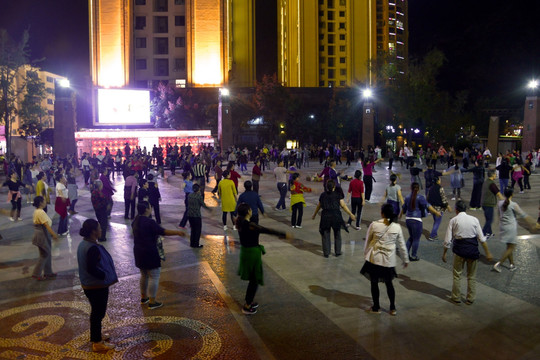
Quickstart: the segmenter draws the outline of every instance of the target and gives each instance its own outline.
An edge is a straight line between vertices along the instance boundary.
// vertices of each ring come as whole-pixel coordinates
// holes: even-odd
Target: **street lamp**
[[[64,78],[63,79],[59,79],[58,81],[58,85],[63,88],[69,88],[70,86],[70,81],[68,79]]]
[[[373,92],[371,88],[366,88],[362,91],[362,95],[364,99],[362,119],[362,129],[361,146],[366,148],[374,145],[374,111],[373,104],[371,100],[373,96]]]
[[[368,100],[372,97],[373,93],[371,89],[369,88],[367,88],[362,91],[362,96],[363,94],[364,99]]]
[[[221,148],[221,151],[225,151],[228,147],[233,145],[232,120],[230,112],[230,93],[229,89],[225,88],[220,88],[218,97],[219,102],[218,107],[218,141]]]
[[[528,88],[534,91],[538,87],[539,83],[538,85],[538,80],[535,79],[531,80],[528,84]]]

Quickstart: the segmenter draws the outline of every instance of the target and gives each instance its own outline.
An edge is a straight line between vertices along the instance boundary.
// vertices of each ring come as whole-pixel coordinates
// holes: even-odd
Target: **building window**
[[[47,76],[46,79],[46,81],[52,83],[54,82],[54,78],[49,76]]]
[[[345,64],[346,62],[346,58],[344,57],[340,57],[340,62],[341,64]]]
[[[154,12],[167,12],[168,10],[168,0],[154,0]]]
[[[155,38],[154,41],[154,54],[159,55],[165,55],[169,53],[168,48],[168,38]]]
[[[345,52],[346,51],[346,47],[342,45],[343,46],[339,46],[340,53],[341,52]]]
[[[319,34],[319,40],[324,40],[324,34]]]
[[[327,0],[327,7],[330,8],[334,8],[334,0]]]
[[[329,11],[328,10],[327,15],[328,20],[333,20],[335,19],[334,14],[335,16],[334,11]]]
[[[335,85],[335,81],[329,81],[328,83],[328,87],[334,87]]]
[[[175,16],[175,26],[185,26],[185,16]]]
[[[320,75],[324,75],[325,74],[325,70],[324,69],[320,69],[320,73],[319,71]]]
[[[335,65],[335,58],[331,57],[329,57],[328,60],[328,66],[330,67],[334,67]]]
[[[333,44],[335,41],[335,35],[333,34],[329,34],[328,37],[328,42],[329,44]]]
[[[146,42],[146,38],[136,38],[136,48],[145,48],[147,47]]]
[[[346,81],[341,80],[340,82],[340,86],[342,87],[346,86]]]
[[[136,16],[135,21],[135,29],[137,30],[141,30],[145,29],[146,25],[146,17],[144,16]]]
[[[135,82],[135,87],[138,88],[148,88],[148,81],[146,80],[138,80],[136,81]]]
[[[319,23],[319,28],[324,28],[325,27],[325,23],[326,22],[322,21],[320,22]]]
[[[324,52],[324,45],[320,45],[319,47],[319,51],[322,52]]]
[[[333,46],[328,46],[328,55],[334,55],[335,51],[335,47]]]
[[[54,116],[54,111],[52,110],[48,110],[48,115],[50,116]]]
[[[346,76],[347,73],[345,68],[341,68],[340,71],[340,75],[342,76]]]
[[[328,32],[335,32],[335,24],[333,23],[328,23],[327,28]]]
[[[168,33],[168,17],[166,16],[158,16],[154,17],[154,33]]]
[[[339,29],[346,29],[345,24],[345,22],[340,22],[339,25]]]
[[[333,69],[328,69],[328,78],[330,79],[334,79],[335,77],[335,70]]]
[[[185,5],[185,0],[175,0],[175,5]]]
[[[146,59],[136,59],[136,70],[143,70],[147,69],[147,63]]]
[[[185,47],[185,37],[175,37],[175,47]]]
[[[45,91],[50,94],[54,94],[54,89],[50,88],[46,88]]]
[[[176,58],[175,61],[175,71],[185,71],[186,63],[186,62],[185,58]]]
[[[345,11],[340,11],[339,14],[340,17],[345,17]]]
[[[319,59],[319,63],[322,64],[326,63],[325,62],[325,57],[320,57]]]
[[[320,87],[324,87],[325,86],[325,82],[324,81],[320,81],[319,84]]]
[[[186,86],[186,79],[176,79],[175,82],[176,87],[179,88],[185,88]]]
[[[169,74],[169,70],[168,59],[154,59],[154,76],[168,76]]]
[[[52,99],[47,99],[47,104],[51,105],[55,104],[54,103]]]
[[[319,11],[319,16],[322,17],[324,17],[324,11],[322,10]]]
[[[344,34],[340,34],[339,37],[340,40],[346,40],[346,35]]]
[[[135,0],[135,5],[146,5],[146,0]]]

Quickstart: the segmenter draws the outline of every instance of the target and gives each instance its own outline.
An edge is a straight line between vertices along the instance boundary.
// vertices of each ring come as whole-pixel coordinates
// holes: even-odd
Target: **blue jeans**
[[[140,281],[140,285],[141,297],[146,297],[155,298],[157,293],[159,282],[161,267],[151,269],[140,269],[141,276]]]
[[[280,209],[282,206],[282,209],[286,209],[285,199],[287,192],[287,184],[283,182],[278,182],[277,185],[278,190],[280,194],[280,198],[276,206],[277,209]]]
[[[417,253],[421,236],[422,234],[423,226],[422,222],[417,220],[407,219],[406,221],[406,225],[409,233],[409,237],[406,243],[407,248],[408,252],[412,258],[417,257]],[[411,247],[412,249],[412,255],[411,252]]]
[[[432,214],[434,221],[433,227],[430,234],[430,238],[437,238],[438,236],[438,230],[440,225],[442,221],[442,218],[443,212],[441,212],[441,215],[442,216],[438,217],[433,214]]]
[[[488,206],[483,206],[484,215],[486,220],[485,224],[482,230],[484,235],[492,234],[492,228],[491,226],[493,221],[494,211],[494,207]]]
[[[499,178],[500,186],[500,192],[503,193],[504,193],[504,191],[508,185],[509,179],[503,179]]]
[[[68,218],[67,216],[63,218],[61,217],[60,217],[58,225],[58,234],[62,234],[68,231]]]

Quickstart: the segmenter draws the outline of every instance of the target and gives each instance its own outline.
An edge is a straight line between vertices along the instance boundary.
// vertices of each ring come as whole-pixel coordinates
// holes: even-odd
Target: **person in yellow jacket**
[[[37,180],[38,180],[35,188],[36,194],[36,196],[41,196],[44,198],[45,202],[45,206],[43,209],[47,214],[47,204],[50,204],[50,191],[49,187],[46,182],[46,177],[43,171],[37,174]]]
[[[219,182],[218,187],[218,195],[221,201],[222,213],[223,229],[227,231],[227,213],[229,213],[233,224],[233,230],[236,230],[235,222],[234,220],[237,201],[237,193],[236,188],[234,182],[230,178],[230,171],[226,169],[223,173],[223,179]]]
[[[299,178],[300,174],[296,172],[292,176],[290,183],[291,199],[291,205],[290,207],[292,211],[291,222],[292,228],[302,228],[301,224],[303,215],[303,208],[306,204],[303,193],[312,191],[312,189],[301,184],[297,179]]]

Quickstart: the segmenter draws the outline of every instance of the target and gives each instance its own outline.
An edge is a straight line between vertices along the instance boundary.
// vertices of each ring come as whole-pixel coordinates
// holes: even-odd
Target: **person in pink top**
[[[108,168],[104,168],[104,169],[99,179],[100,179],[103,184],[103,187],[102,192],[107,200],[108,204],[107,209],[107,215],[109,219],[111,214],[113,203],[112,197],[114,193],[116,191],[111,183],[109,179],[109,170]]]
[[[356,224],[355,229],[360,231],[360,220],[363,206],[365,202],[364,187],[364,182],[360,178],[362,177],[362,173],[360,170],[356,170],[354,175],[354,179],[350,182],[347,197],[347,202],[351,202],[351,211],[356,217]],[[349,216],[348,225],[351,225],[352,220]]]

